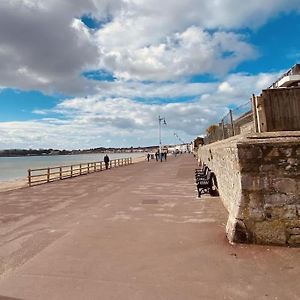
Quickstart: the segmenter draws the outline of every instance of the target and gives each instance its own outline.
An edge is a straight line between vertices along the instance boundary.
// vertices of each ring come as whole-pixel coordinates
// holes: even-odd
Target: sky
[[[163,0],[0,0],[0,149],[31,148],[81,149],[100,147],[122,147],[158,145],[158,116],[164,117],[167,124],[162,126],[162,144],[179,144],[179,139],[188,142],[203,134],[210,124],[217,123],[229,110],[249,102],[251,94],[258,94],[273,83],[281,74],[300,61],[300,0],[254,0],[250,1],[232,0],[187,0],[183,1]]]

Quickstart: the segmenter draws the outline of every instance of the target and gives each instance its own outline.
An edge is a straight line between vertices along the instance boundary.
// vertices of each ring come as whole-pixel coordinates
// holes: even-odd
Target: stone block
[[[297,188],[297,183],[295,179],[287,178],[277,178],[272,180],[272,185],[275,191],[280,193],[293,194],[296,192]]]
[[[258,208],[249,208],[249,218],[254,221],[258,221],[257,222],[265,220],[266,218],[265,214],[263,210]]]
[[[300,205],[296,204],[297,214],[299,218],[300,216]],[[299,198],[299,200],[300,200],[300,199]],[[297,201],[297,203],[298,203],[298,202]]]
[[[263,173],[272,173],[276,171],[277,169],[275,164],[264,164],[259,166],[259,171]]]
[[[300,173],[297,172],[300,172],[300,166],[299,159],[291,158],[290,157],[287,161],[285,168],[285,174],[291,174],[289,175],[294,176]]]
[[[267,160],[273,159],[275,157],[279,157],[280,155],[279,149],[275,147],[268,147],[267,151],[265,153],[264,159]]]
[[[264,187],[264,180],[259,176],[252,175],[248,174],[241,174],[241,182],[242,190],[251,191],[259,191],[263,189]]]
[[[300,246],[300,235],[291,235],[289,239],[288,240],[288,244],[291,246]]]
[[[296,219],[294,220],[290,220],[286,221],[286,225],[287,229],[297,228],[299,227],[300,229],[300,219]]]
[[[276,220],[272,220],[274,221],[269,221],[259,222],[255,224],[255,233],[254,231],[255,239],[256,243],[261,244],[271,244],[282,245],[286,244],[287,240],[284,223],[282,221]]]
[[[292,166],[298,166],[299,164],[299,159],[295,158],[288,158],[287,163]]]
[[[267,205],[268,204],[279,206],[284,205],[291,204],[295,203],[295,195],[289,195],[277,193],[273,194],[265,194],[264,197],[264,201]]]
[[[284,166],[288,164],[287,161],[287,159],[279,159],[277,163],[279,166]]]
[[[261,149],[258,147],[252,147],[246,146],[248,147],[242,148],[239,147],[238,151],[238,155],[240,162],[244,162],[242,161],[249,162],[255,162],[263,157],[263,153]]]
[[[287,148],[281,147],[280,149],[279,147],[279,152],[282,156],[287,157],[291,157],[293,150],[292,148]]]
[[[293,219],[291,220],[297,219],[298,215],[297,217],[297,212],[296,205],[288,205],[284,207],[284,213],[283,217],[286,219]]]
[[[282,219],[284,216],[285,212],[285,208],[282,206],[276,206],[268,204],[267,203],[264,207],[264,213],[267,219]]]
[[[254,209],[258,209],[263,207],[263,197],[262,193],[252,192],[254,193],[249,193],[249,207]]]
[[[287,231],[289,233],[292,235],[300,235],[300,228],[298,227],[294,227],[296,228],[288,228]]]
[[[259,171],[259,164],[257,162],[253,161],[254,162],[241,162],[239,168],[241,173],[242,172],[254,172],[258,173]]]

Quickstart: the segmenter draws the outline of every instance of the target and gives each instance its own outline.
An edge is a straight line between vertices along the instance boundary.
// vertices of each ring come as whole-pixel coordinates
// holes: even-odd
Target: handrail
[[[99,161],[95,162],[89,162],[71,165],[68,165],[43,168],[33,169],[28,169],[28,185],[31,186],[56,181],[88,174],[105,170],[105,165],[104,161]],[[132,164],[132,157],[128,157],[130,158],[125,158],[110,160],[108,168],[113,168],[121,166],[125,166],[131,164]],[[42,172],[45,171],[45,173]]]

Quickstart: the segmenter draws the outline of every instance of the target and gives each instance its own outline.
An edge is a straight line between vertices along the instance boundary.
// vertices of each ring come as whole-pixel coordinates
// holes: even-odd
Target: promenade
[[[192,155],[184,154],[161,163],[153,161],[141,163],[34,187],[0,193],[0,300],[7,300],[48,300],[60,299],[151,300],[286,299],[292,300],[300,299],[300,249],[249,245],[230,245],[225,236],[227,213],[219,198],[205,196],[197,200],[194,181],[195,160]]]

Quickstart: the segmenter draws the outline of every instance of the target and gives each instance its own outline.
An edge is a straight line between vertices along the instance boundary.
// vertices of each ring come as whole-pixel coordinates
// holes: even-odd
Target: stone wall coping
[[[271,145],[282,144],[291,145],[300,144],[300,131],[282,131],[278,132],[270,132],[251,134],[247,133],[238,135],[228,138],[224,140],[217,141],[213,143],[202,146],[203,147],[214,147],[212,148],[224,147],[224,145],[237,145],[237,146],[253,144],[267,144]]]
[[[277,131],[275,132],[271,132],[255,133],[247,136],[247,138],[259,138],[257,139],[268,138],[285,137],[300,137],[300,131]]]
[[[271,145],[282,144],[287,144],[291,145],[300,144],[300,131],[282,131],[280,132],[270,132],[254,134],[248,135],[245,140],[245,138],[240,139],[240,141],[238,141],[238,144],[267,144]]]

